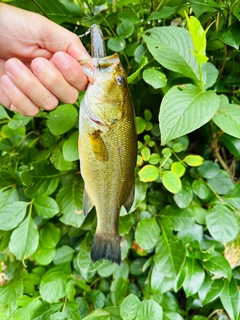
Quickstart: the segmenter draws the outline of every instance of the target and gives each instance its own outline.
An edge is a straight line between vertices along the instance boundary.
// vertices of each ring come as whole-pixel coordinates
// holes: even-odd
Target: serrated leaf
[[[170,89],[163,98],[160,110],[159,117],[162,145],[164,145],[171,140],[193,131],[200,127],[210,120],[218,109],[219,103],[219,98],[214,91],[200,92],[195,86],[188,84],[182,88],[175,86]]]
[[[34,206],[37,213],[41,216],[45,218],[50,218],[54,216],[59,212],[59,208],[57,203],[54,199],[47,196],[40,196],[35,199],[34,200]]]
[[[220,204],[215,205],[212,210],[208,213],[206,217],[206,221],[207,227],[212,237],[217,240],[224,243],[229,242],[235,239],[238,234],[240,230],[239,225],[239,223],[233,211],[232,211],[227,207],[222,204],[218,203]]]
[[[56,200],[59,206],[60,210],[63,215],[60,219],[65,224],[74,226],[79,228],[82,224],[84,220],[84,217],[82,207],[82,199],[83,195],[82,191],[79,186],[75,183],[72,183],[61,188],[57,195],[57,196]]]
[[[174,172],[170,171],[164,171],[162,174],[162,182],[165,188],[169,191],[174,194],[180,192],[182,187],[182,184],[180,179]]]
[[[177,277],[180,271],[185,260],[186,255],[186,251],[185,247],[180,240],[170,238],[164,233],[163,233],[158,243],[155,255],[154,256],[154,261],[156,266],[165,276],[170,277]]]
[[[139,221],[135,234],[135,238],[138,244],[141,248],[145,250],[149,250],[153,249],[156,245],[160,237],[160,228],[155,218],[151,218],[149,219],[144,219]]]
[[[141,304],[139,299],[135,295],[131,294],[125,298],[121,304],[120,309],[120,313],[123,320],[134,320],[136,317],[140,304]]]
[[[59,106],[57,106],[59,107],[49,113],[48,122],[47,120],[47,125],[50,131],[56,136],[60,135],[70,130],[75,124],[78,118],[78,113],[75,107],[69,104],[64,104]]]
[[[140,180],[140,181],[144,182],[148,182],[156,180],[159,176],[159,169],[156,167],[152,165],[145,165],[138,173]]]
[[[16,259],[23,261],[23,260],[31,255],[37,250],[39,238],[38,230],[34,220],[33,221],[30,215],[13,231],[13,232],[10,239],[9,248],[12,253],[18,258]]]
[[[27,205],[28,207],[29,203],[21,201],[15,201],[14,203],[8,204],[1,209],[0,210],[0,230],[5,230],[5,231],[14,229],[15,227],[19,225],[24,218],[26,213]]]
[[[150,33],[150,37],[144,36],[142,37],[146,43],[149,50],[155,59],[166,68],[175,72],[181,73],[195,80],[199,79],[198,65],[196,60],[189,49],[194,49],[194,47],[189,33],[186,29],[170,26],[166,27],[158,27],[146,30],[146,34]]]
[[[143,71],[143,75],[142,75],[145,82],[149,84],[155,89],[157,89],[162,88],[166,86],[167,82],[165,74],[153,68],[148,68]]]

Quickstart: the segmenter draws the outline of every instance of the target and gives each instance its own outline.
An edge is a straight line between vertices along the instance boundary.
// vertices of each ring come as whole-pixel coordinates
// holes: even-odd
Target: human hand
[[[10,110],[19,112],[24,115],[33,116],[37,114],[41,108],[48,110],[54,109],[58,104],[58,99],[65,103],[74,103],[78,97],[78,90],[82,91],[86,89],[88,81],[78,60],[83,60],[91,58],[90,57],[81,42],[78,36],[42,16],[38,14],[0,3],[0,82],[0,103]]]

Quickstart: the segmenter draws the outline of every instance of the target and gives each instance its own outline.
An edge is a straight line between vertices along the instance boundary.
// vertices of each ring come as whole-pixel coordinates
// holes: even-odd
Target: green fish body
[[[93,82],[89,84],[81,104],[80,110],[79,127],[80,132],[79,139],[80,169],[85,185],[83,204],[85,217],[94,205],[97,213],[97,227],[92,247],[91,256],[92,260],[96,261],[104,258],[116,263],[120,264],[121,260],[120,239],[118,228],[119,215],[121,206],[125,206],[128,212],[132,205],[134,197],[134,169],[136,164],[137,150],[137,138],[136,134],[134,110],[128,87],[126,75],[117,53],[107,57],[93,58],[94,69]]]

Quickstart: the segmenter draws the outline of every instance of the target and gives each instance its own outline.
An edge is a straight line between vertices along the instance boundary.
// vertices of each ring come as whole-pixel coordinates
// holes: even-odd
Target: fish
[[[120,245],[121,239],[118,231],[120,210],[123,205],[128,213],[134,201],[134,189],[135,184],[134,173],[137,157],[137,138],[134,108],[128,86],[126,74],[117,52],[110,56],[106,56],[104,42],[101,30],[98,26],[94,26],[91,32],[92,48],[92,58],[90,63],[93,68],[89,67],[87,73],[91,78],[80,105],[79,126],[79,147],[80,171],[84,181],[83,210],[85,218],[95,205],[97,217],[97,225],[91,251],[91,259],[95,262],[102,259],[106,259],[117,264],[121,264],[121,250]]]

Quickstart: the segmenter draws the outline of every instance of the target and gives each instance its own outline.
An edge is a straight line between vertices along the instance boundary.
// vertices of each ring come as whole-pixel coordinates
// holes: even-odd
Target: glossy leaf
[[[160,228],[157,223],[156,219],[152,218],[150,219],[144,219],[139,222],[135,233],[135,238],[138,244],[141,248],[145,250],[149,250],[153,249],[156,245],[160,237]]]
[[[121,316],[123,320],[131,320],[135,319],[140,305],[140,301],[135,295],[131,294],[125,298],[121,304],[120,311]]]
[[[45,218],[50,218],[54,216],[59,212],[59,208],[57,202],[53,199],[47,196],[38,196],[34,201],[34,206],[36,210],[37,213],[41,216]]]
[[[165,87],[167,82],[165,74],[157,70],[148,68],[150,69],[145,69],[143,73],[143,79],[155,89],[159,89],[160,88]]]
[[[9,246],[10,250],[17,258],[17,259],[22,261],[31,255],[37,250],[39,238],[38,230],[34,220],[33,221],[30,215],[25,218],[25,219],[13,232],[11,236]]]
[[[162,182],[165,188],[172,193],[177,193],[181,191],[182,186],[180,178],[174,172],[170,171],[164,171],[162,174]]]
[[[162,320],[163,315],[161,306],[158,304],[153,300],[144,300],[139,307],[137,315],[136,320]]]
[[[8,204],[1,209],[0,210],[0,229],[3,230],[11,230],[18,226],[24,218],[26,213],[27,205],[28,207],[29,203],[21,201],[16,201],[11,204]]]
[[[168,141],[193,131],[200,127],[210,120],[218,109],[219,103],[219,98],[213,91],[201,92],[197,88],[192,85],[186,85],[182,87],[174,86],[167,92],[162,101],[159,117],[162,145],[165,145]]]
[[[138,172],[139,178],[140,176],[140,181],[145,182],[153,181],[157,179],[159,175],[159,169],[156,167],[152,165],[146,165]]]

